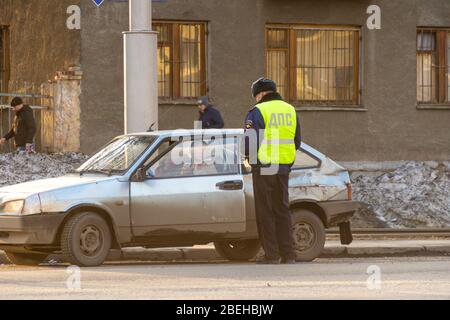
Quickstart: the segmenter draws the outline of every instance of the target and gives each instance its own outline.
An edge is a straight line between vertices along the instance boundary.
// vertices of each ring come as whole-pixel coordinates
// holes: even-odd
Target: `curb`
[[[368,257],[378,257],[383,256],[387,257],[410,256],[428,256],[433,255],[435,256],[450,255],[450,245],[434,245],[426,246],[416,245],[412,245],[407,247],[390,247],[386,246],[380,247],[352,247],[338,246],[326,247],[319,258],[334,258],[351,257],[355,258],[359,257],[363,258]],[[121,261],[128,261],[132,260],[137,261],[225,261],[213,248],[199,248],[161,249],[136,249],[131,250],[127,249],[123,249]]]
[[[153,249],[133,248],[128,249],[123,249],[121,254],[120,261],[134,260],[135,261],[171,261],[186,260],[182,249],[175,248],[171,249]],[[113,261],[116,259],[110,259],[113,257],[109,257],[108,261]]]
[[[375,257],[384,256],[388,257],[405,256],[423,256],[428,255],[425,246],[398,247],[342,247],[331,247],[325,250],[324,251],[321,256],[322,258],[345,257]],[[450,249],[449,251],[441,249],[441,247],[436,247],[436,251],[433,253],[440,254],[450,253]]]
[[[224,260],[216,251],[215,249],[209,248],[183,248],[161,249],[151,249],[133,248],[131,249],[123,249],[122,254],[121,261],[183,261],[211,261]]]
[[[320,257],[323,258],[337,258],[350,257],[355,258],[359,257],[363,258],[368,257],[378,257],[382,256],[386,257],[407,256],[450,256],[450,243],[448,244],[432,244],[428,245],[412,244],[401,246],[332,246],[327,246],[324,250]],[[111,262],[116,261],[159,261],[163,262],[178,261],[223,261],[225,260],[218,254],[214,248],[207,247],[201,248],[177,248],[155,249],[133,248],[122,249],[122,252],[116,250],[111,252],[107,260]],[[3,251],[0,251],[0,264],[10,264]],[[53,256],[57,259],[59,257]]]
[[[447,255],[450,255],[450,245],[446,246],[438,246],[428,245],[430,246],[425,246],[425,251],[429,253],[439,253]]]

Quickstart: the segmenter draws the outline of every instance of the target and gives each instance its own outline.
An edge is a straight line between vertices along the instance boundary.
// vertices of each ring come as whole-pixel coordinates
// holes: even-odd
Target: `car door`
[[[163,141],[147,161],[147,179],[142,182],[131,182],[130,194],[131,198],[130,204],[133,232],[135,236],[146,236],[172,234],[176,232],[210,232],[214,233],[243,232],[246,226],[244,189],[243,178],[237,159],[239,149],[236,137],[218,139],[202,138],[199,143],[198,139],[194,141],[185,138],[182,142],[175,143],[171,140]],[[223,156],[223,160],[218,159],[218,154]]]

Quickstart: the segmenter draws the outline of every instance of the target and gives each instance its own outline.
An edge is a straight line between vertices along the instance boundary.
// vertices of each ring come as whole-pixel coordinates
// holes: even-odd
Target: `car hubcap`
[[[316,236],[314,230],[314,229],[310,224],[303,222],[295,224],[294,229],[294,238],[296,250],[303,251],[310,249],[313,245],[315,241]]]
[[[88,256],[93,256],[97,254],[101,247],[103,242],[103,239],[101,233],[97,227],[93,226],[88,226],[83,229],[83,230],[80,237],[80,247],[83,253]]]

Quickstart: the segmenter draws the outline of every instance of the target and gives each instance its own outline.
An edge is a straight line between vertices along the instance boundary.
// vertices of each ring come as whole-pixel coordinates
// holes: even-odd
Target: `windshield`
[[[139,158],[146,149],[156,140],[157,136],[124,136],[126,137],[121,137],[114,140],[104,148],[93,156],[78,169],[76,171],[80,173],[89,172],[98,172],[110,174],[124,174]]]

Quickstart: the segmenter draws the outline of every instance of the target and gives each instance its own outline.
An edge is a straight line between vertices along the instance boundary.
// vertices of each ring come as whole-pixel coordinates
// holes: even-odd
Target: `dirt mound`
[[[17,154],[9,153],[7,154],[0,154],[0,187],[39,179],[57,177],[65,174],[75,169],[83,162],[87,159],[87,156],[77,153],[40,154]]]
[[[371,227],[381,227],[379,226],[412,228],[419,227],[450,227],[450,168],[448,163],[424,162],[408,162],[394,171],[375,175],[360,175],[353,178],[354,198],[367,204],[357,216],[356,220],[363,220],[367,217],[375,217],[379,220]]]

